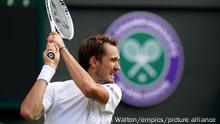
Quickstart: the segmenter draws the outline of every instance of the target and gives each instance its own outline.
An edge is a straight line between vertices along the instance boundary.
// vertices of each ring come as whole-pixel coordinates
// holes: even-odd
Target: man
[[[64,43],[62,39],[56,32],[53,32],[48,36],[46,49],[43,54],[44,60],[44,65],[34,85],[24,100],[21,106],[20,114],[25,118],[29,120],[34,120],[38,119],[43,115],[45,115],[45,124],[110,124],[115,110],[121,99],[122,94],[120,89],[114,82],[114,74],[120,69],[119,62],[119,54],[116,45],[117,45],[117,41],[108,37],[104,35],[99,35],[93,36],[84,41],[81,45],[79,49],[79,64],[69,52]],[[72,79],[62,82],[57,82],[49,83],[54,74],[60,59],[60,55],[62,57]],[[47,55],[48,51],[53,51],[55,54],[55,58],[53,59],[48,58]]]

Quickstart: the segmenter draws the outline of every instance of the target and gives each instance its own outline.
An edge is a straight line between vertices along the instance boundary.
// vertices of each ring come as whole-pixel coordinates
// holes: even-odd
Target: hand
[[[56,44],[58,47],[59,48],[66,46],[65,45],[63,40],[60,35],[59,36],[57,32],[53,32],[51,33],[50,34],[47,40],[49,43],[53,43],[52,42]]]
[[[51,42],[51,40],[53,36],[49,35],[51,36],[49,36],[47,41],[48,41],[46,48],[43,54],[44,62],[44,64],[48,65],[55,69],[55,71],[57,67],[59,62],[60,58],[59,48],[56,43]],[[51,59],[47,56],[47,54],[49,51],[53,51],[55,55],[55,58]]]

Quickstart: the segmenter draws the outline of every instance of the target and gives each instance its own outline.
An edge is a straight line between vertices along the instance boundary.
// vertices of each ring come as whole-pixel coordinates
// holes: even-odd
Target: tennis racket
[[[71,16],[67,7],[63,0],[45,0],[46,9],[50,24],[51,30],[52,32],[56,32],[64,39],[72,40],[71,39],[73,38],[74,34],[74,28]],[[48,57],[52,59],[55,57],[55,53],[53,51],[49,51],[47,54]]]

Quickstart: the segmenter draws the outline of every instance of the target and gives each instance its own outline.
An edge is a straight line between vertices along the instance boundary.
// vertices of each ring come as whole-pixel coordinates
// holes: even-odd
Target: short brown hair
[[[91,36],[87,39],[82,42],[79,48],[78,54],[79,58],[79,63],[86,71],[88,70],[90,65],[89,66],[89,61],[90,57],[94,56],[99,60],[101,61],[105,51],[104,50],[104,44],[106,44],[107,43],[112,45],[115,46],[118,44],[118,40],[114,39],[116,38],[111,38],[108,36],[104,34],[100,35]]]

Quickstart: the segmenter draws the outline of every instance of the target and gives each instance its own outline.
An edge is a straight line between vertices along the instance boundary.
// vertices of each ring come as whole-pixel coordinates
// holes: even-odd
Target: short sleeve
[[[54,94],[53,96],[54,91],[54,87],[50,86],[53,84],[49,84],[46,89],[43,100],[44,112],[44,113],[48,111],[51,107],[53,100],[53,98]]]
[[[109,99],[108,102],[104,105],[102,106],[101,110],[107,112],[114,113],[114,111],[120,102],[122,95],[121,89],[119,88],[117,84],[104,84],[106,85],[101,85],[108,91],[109,95]]]
[[[42,102],[44,109],[44,110],[40,115],[35,118],[35,120],[37,120],[41,118],[41,116],[45,114],[50,108],[52,104],[53,94],[53,89],[50,85],[49,83],[45,91],[43,99],[43,104]]]

